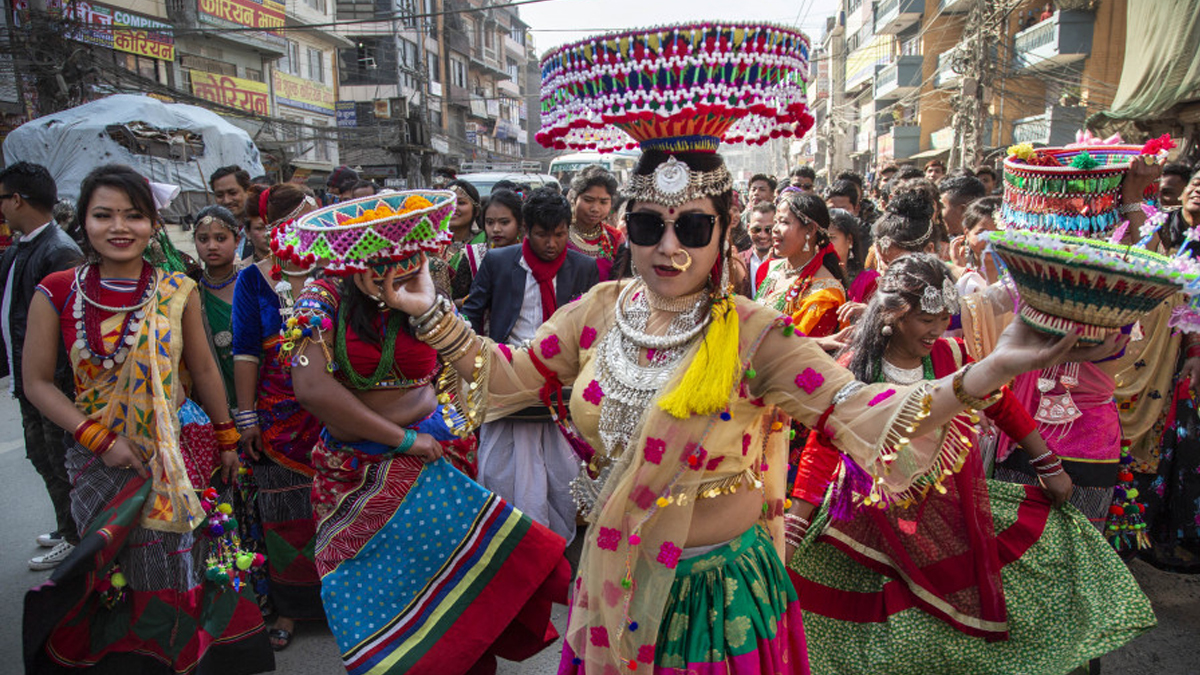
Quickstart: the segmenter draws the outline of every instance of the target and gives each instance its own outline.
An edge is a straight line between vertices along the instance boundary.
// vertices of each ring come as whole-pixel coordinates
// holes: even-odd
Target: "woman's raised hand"
[[[386,272],[380,292],[382,299],[388,307],[413,317],[420,316],[432,307],[437,297],[436,292],[429,269],[429,262],[426,257],[418,272],[400,282],[398,287],[395,280],[398,269],[393,267]]]
[[[1078,346],[1078,335],[1072,334],[1060,338],[1039,332],[1018,318],[1013,320],[1001,335],[993,353],[985,360],[994,360],[998,367],[1011,378],[1025,372],[1053,367],[1062,363],[1096,361],[1103,360],[1118,354],[1128,344],[1129,336],[1117,333],[1109,335],[1103,343],[1096,345]]]

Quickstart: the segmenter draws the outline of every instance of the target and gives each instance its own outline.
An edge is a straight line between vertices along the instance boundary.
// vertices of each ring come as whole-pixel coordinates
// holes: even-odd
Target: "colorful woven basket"
[[[549,51],[542,59],[541,128],[536,137],[541,144],[551,148],[609,151],[638,147],[675,152],[716,150],[720,141],[760,144],[772,138],[803,135],[814,124],[806,104],[809,40],[802,32],[780,26],[731,23],[703,23],[613,33],[590,38]]]
[[[1047,233],[1091,237],[1098,237],[1112,232],[1120,221],[1121,183],[1132,159],[1142,153],[1142,146],[1124,145],[1099,145],[1082,147],[1034,149],[1030,146],[1014,146],[1004,164],[1004,199],[999,226]]]
[[[272,236],[272,248],[277,256],[302,266],[322,264],[327,274],[346,276],[384,265],[419,266],[422,252],[434,252],[450,240],[449,223],[455,211],[456,193],[443,190],[410,190],[380,194],[340,203],[306,214],[293,223],[276,229]]]
[[[1062,336],[1080,329],[1080,341],[1099,344],[1110,334],[1135,322],[1165,299],[1196,279],[1198,275],[1182,271],[1167,257],[1141,249],[1087,238],[1008,229],[985,234],[994,253],[1002,260],[1020,295],[1019,316],[1029,325],[1043,332]]]

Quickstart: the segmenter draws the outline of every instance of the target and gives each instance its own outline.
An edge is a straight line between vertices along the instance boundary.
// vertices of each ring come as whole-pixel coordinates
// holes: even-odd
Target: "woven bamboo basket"
[[[1190,280],[1190,276],[1172,267],[1170,258],[1144,250],[1081,237],[1009,230],[989,233],[987,237],[995,254],[1002,261],[1020,296],[1019,317],[1029,325],[1042,332],[1062,336],[1079,330],[1081,342],[1100,343],[1109,335],[1134,323]]]

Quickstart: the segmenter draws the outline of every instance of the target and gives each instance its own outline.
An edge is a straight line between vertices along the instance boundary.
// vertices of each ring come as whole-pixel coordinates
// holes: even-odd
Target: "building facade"
[[[815,163],[829,175],[848,168],[869,174],[886,163],[923,163],[937,157],[953,166],[995,163],[1009,144],[1022,142],[1050,145],[1071,142],[1089,115],[1110,105],[1123,66],[1127,0],[1063,0],[1049,4],[1034,0],[843,0],[841,12],[830,21],[820,45],[820,60],[829,67],[819,68],[814,103],[820,136]]]

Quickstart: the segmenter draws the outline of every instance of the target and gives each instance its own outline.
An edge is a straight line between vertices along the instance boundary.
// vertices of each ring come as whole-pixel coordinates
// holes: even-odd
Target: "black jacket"
[[[505,343],[519,317],[525,294],[527,271],[519,264],[522,254],[522,244],[490,250],[484,258],[472,283],[470,293],[462,311],[478,333],[484,332],[485,319],[488,320],[488,336],[497,343]],[[595,260],[577,251],[566,249],[566,258],[556,277],[556,299],[558,307],[562,307],[587,291],[598,282],[598,271]]]
[[[49,274],[73,267],[82,262],[81,248],[52,220],[46,227],[31,240],[20,240],[13,244],[0,259],[0,299],[6,292],[10,269],[13,273],[9,323],[12,332],[5,345],[5,357],[0,367],[0,373],[8,375],[8,354],[12,354],[14,391],[18,397],[23,397],[22,368],[22,355],[29,308],[37,285]],[[58,358],[55,379],[60,388],[68,392],[73,389],[71,371],[61,338],[56,343]]]

